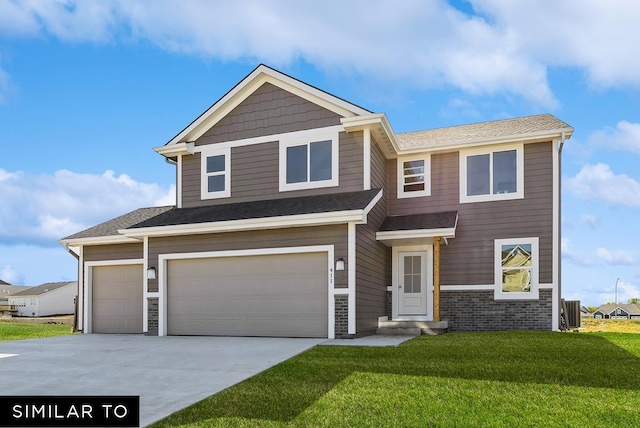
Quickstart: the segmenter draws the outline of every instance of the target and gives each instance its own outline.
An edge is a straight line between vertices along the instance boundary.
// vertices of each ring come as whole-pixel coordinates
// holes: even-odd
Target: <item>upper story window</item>
[[[482,148],[460,151],[460,203],[513,199],[520,199],[524,197],[524,152],[522,144],[513,145],[490,148]]]
[[[280,191],[284,191],[338,186],[338,135],[334,132],[327,134],[326,132],[307,136],[306,141],[285,138],[280,141]]]
[[[425,196],[430,196],[431,192],[430,167],[430,155],[425,154],[408,157],[401,157],[397,159],[397,170],[398,174],[397,179],[398,184],[397,189],[398,198],[405,198]]]
[[[499,239],[495,240],[495,274],[496,290],[495,297],[503,299],[538,299],[538,238],[531,238]]]
[[[201,199],[211,199],[229,197],[231,193],[230,184],[230,148],[218,149],[214,147],[210,148],[206,148],[201,151]]]

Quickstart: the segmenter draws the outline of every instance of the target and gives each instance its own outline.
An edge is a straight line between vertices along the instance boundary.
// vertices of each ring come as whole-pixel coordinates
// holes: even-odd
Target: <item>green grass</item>
[[[0,342],[49,337],[65,335],[71,334],[71,326],[58,324],[39,324],[27,323],[5,322],[0,322]]]
[[[153,426],[259,426],[263,427],[356,426],[573,426],[640,426],[640,335],[603,333],[497,332],[493,333],[453,333],[434,337],[424,336],[410,341],[396,348],[377,348],[318,346],[243,382],[227,389],[171,416]]]

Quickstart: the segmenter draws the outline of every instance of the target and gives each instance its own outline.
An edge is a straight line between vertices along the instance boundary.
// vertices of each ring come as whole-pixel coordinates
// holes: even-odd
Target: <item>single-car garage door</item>
[[[113,266],[93,266],[92,271],[92,333],[143,333],[143,265],[115,265]]]
[[[273,336],[278,337],[327,337],[328,325],[328,284],[327,253],[288,254],[169,260],[167,267],[167,330],[170,335]]]

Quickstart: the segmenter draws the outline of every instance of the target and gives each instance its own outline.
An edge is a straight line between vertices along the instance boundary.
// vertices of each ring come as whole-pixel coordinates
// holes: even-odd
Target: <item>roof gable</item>
[[[308,101],[318,105],[343,117],[351,117],[359,115],[370,115],[369,111],[351,103],[261,64],[233,88],[166,144],[165,146],[171,146],[179,143],[195,141],[221,120],[254,92],[267,82]]]

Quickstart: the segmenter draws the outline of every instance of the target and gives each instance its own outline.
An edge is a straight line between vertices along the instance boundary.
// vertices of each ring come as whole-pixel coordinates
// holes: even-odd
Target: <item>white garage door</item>
[[[327,253],[304,253],[300,254],[270,255],[179,260],[168,260],[167,273],[167,331],[171,335],[275,336],[280,337],[327,337],[328,325],[328,294]]]
[[[92,268],[92,333],[143,333],[143,265],[117,265],[115,266],[96,266]]]

